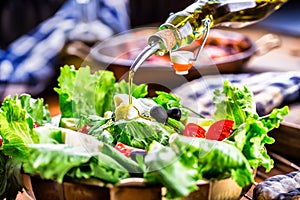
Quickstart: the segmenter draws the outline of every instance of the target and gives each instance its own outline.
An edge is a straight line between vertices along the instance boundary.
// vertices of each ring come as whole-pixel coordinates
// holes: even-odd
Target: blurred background
[[[36,0],[2,0],[0,3],[0,17],[1,21],[0,26],[0,45],[1,49],[5,49],[11,43],[19,37],[27,33],[32,30],[42,22],[48,18],[52,17],[55,12],[67,1],[65,0],[42,0],[44,1]],[[164,22],[170,13],[178,11],[195,2],[192,0],[120,0],[125,2],[128,1],[128,8],[130,24],[130,28],[132,28],[152,24],[158,24]],[[264,20],[261,24],[272,27],[280,27],[284,26],[288,27],[292,30],[296,31],[296,34],[299,34],[299,16],[300,2],[296,0],[289,0],[279,11],[274,13],[268,18]]]
[[[59,71],[59,67],[65,64],[71,64],[79,66],[82,62],[82,58],[78,57],[79,52],[73,53],[67,46],[75,42],[79,41],[90,47],[97,43],[111,36],[130,29],[147,26],[157,26],[165,21],[170,13],[181,10],[195,1],[191,0],[112,0],[114,1],[103,0],[1,0],[0,5],[0,96],[2,100],[6,95],[25,92],[31,93],[34,96],[39,96],[49,92],[57,85],[56,81]],[[300,1],[296,0],[289,0],[282,8],[263,21],[252,26],[259,27],[272,32],[288,35],[299,38],[300,34],[300,17],[299,13],[300,5]]]

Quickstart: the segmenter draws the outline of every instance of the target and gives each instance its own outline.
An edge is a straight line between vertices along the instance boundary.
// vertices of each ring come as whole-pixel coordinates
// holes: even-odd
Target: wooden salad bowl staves
[[[115,186],[113,186],[110,184],[104,184],[103,182],[94,180],[84,180],[68,181],[61,183],[56,182],[51,180],[46,180],[42,179],[37,175],[33,175],[23,174],[25,184],[25,188],[30,189],[27,193],[31,195],[33,199],[54,200],[119,200],[138,200],[142,198],[144,200],[155,200],[162,199],[161,187],[156,185],[146,183],[144,179],[140,178],[131,178],[125,179]]]
[[[285,122],[281,122],[280,128],[272,130],[269,135],[273,137],[275,139],[275,143],[272,144],[267,146],[267,149],[282,156],[283,157],[293,162],[298,165],[300,165],[299,153],[300,151],[300,126],[299,124],[291,123],[293,122],[283,121]]]
[[[147,183],[144,178],[128,178],[123,180],[115,186],[109,184],[105,184],[100,181],[91,180],[85,181],[68,181],[61,183],[61,184],[51,180],[43,180],[37,175],[33,175],[23,174],[25,185],[28,191],[27,192],[32,199],[55,200],[133,200],[155,200],[164,199],[163,196],[166,190],[160,186]],[[199,189],[191,193],[186,197],[180,198],[184,200],[235,200],[239,199],[244,190],[248,190],[249,188],[244,189],[238,186],[235,181],[230,178],[227,179],[211,182],[200,180],[197,184]]]

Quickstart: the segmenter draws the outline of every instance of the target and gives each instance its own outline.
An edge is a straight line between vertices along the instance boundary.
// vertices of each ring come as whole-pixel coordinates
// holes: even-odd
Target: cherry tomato
[[[194,123],[188,123],[185,128],[184,131],[183,135],[186,136],[192,137],[205,138],[206,130],[200,126]]]
[[[0,148],[2,145],[2,137],[0,135]]]
[[[230,136],[230,135],[233,131],[234,120],[220,120],[218,121],[217,121],[210,126],[207,132],[206,137],[208,139],[214,140],[218,140],[221,141]]]
[[[130,157],[130,154],[134,151],[143,151],[147,152],[146,150],[133,147],[126,145],[120,142],[119,142],[115,145],[115,149],[117,150],[127,157]]]

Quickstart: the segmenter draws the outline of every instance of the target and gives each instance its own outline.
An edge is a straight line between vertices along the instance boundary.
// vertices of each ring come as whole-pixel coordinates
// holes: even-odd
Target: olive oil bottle
[[[183,47],[187,46],[196,40],[200,41],[200,50],[203,46],[207,37],[210,28],[220,26],[236,28],[240,28],[252,24],[265,18],[278,9],[288,0],[198,0],[183,10],[170,15],[168,19],[160,26],[158,32],[150,36],[148,40],[148,45],[137,57],[132,64],[130,70],[134,72],[138,69],[145,60],[153,54],[156,54],[161,56],[170,51],[171,63],[172,61],[171,51],[172,53]],[[178,62],[179,66],[186,65],[187,69],[182,73],[177,74],[186,74],[187,70],[193,63],[197,57],[184,64]],[[175,60],[181,60],[176,58]],[[174,66],[177,66],[175,62]],[[200,51],[197,54],[198,55]]]
[[[225,26],[225,27],[240,28],[262,20],[281,7],[287,0],[198,0],[183,10],[174,14],[171,14],[167,20],[159,28],[160,32],[149,38],[149,45],[154,45],[151,43],[161,43],[160,47],[155,54],[161,55],[171,50],[175,50],[181,47],[191,44],[193,41],[201,38],[203,34],[203,19],[210,19],[210,27]]]

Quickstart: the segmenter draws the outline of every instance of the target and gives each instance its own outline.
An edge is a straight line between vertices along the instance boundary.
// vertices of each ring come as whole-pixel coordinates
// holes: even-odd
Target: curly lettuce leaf
[[[33,119],[22,106],[21,102],[16,95],[13,99],[9,97],[5,98],[2,104],[0,115],[0,134],[3,140],[3,143],[1,148],[4,154],[14,157],[15,159],[26,160],[27,156],[27,149],[26,151],[27,146],[31,144],[38,143],[39,140],[37,135],[33,129],[33,123],[34,123]]]
[[[252,168],[256,168],[259,166],[263,166],[269,172],[273,167],[274,162],[268,155],[265,148],[265,144],[270,144],[274,143],[274,139],[268,136],[268,132],[275,128],[279,127],[281,121],[283,121],[283,116],[288,115],[288,106],[281,109],[275,108],[269,115],[260,117],[257,112],[255,103],[252,92],[245,86],[241,88],[234,85],[228,81],[225,81],[222,89],[215,90],[213,99],[215,103],[216,109],[214,113],[214,120],[229,119],[234,121],[234,133],[227,139],[233,142],[236,147],[244,154]]]
[[[64,178],[68,177],[71,178],[82,178],[86,179],[91,178],[97,178],[111,183],[115,183],[124,178],[129,177],[128,171],[121,165],[116,161],[110,157],[102,153],[98,152],[92,153],[83,148],[79,147],[74,147],[62,144],[45,144],[41,145],[37,144],[35,145],[31,145],[29,149],[30,155],[27,161],[23,165],[24,171],[27,173],[37,173],[44,179],[51,179],[61,183],[63,182]]]
[[[50,123],[51,121],[51,116],[47,105],[44,104],[44,100],[40,98],[38,99],[31,98],[31,96],[27,94],[23,94],[20,96],[20,100],[22,108],[26,110],[27,114],[32,118],[34,122],[41,126],[47,123]]]
[[[186,196],[197,188],[197,180],[204,179],[212,181],[228,178],[233,178],[239,186],[243,187],[252,183],[254,179],[253,176],[253,172],[247,160],[244,156],[234,145],[225,143],[220,141],[208,140],[201,138],[194,138],[177,135],[172,138],[170,143],[170,147],[166,147],[159,144],[152,145],[148,154],[145,158],[145,162],[147,169],[145,178],[150,181],[162,184],[168,189],[167,198],[174,198]]]
[[[198,174],[205,179],[210,180],[218,180],[231,177],[242,187],[248,185],[253,182],[253,171],[244,155],[233,145],[220,141],[212,140],[208,140],[201,138],[194,138],[178,135],[174,137],[170,143],[171,148],[175,150],[178,156],[180,156],[180,161],[187,164],[188,166],[192,166],[198,170]]]
[[[233,142],[238,149],[243,152],[249,163],[252,168],[257,168],[258,166],[262,166],[267,170],[265,171],[269,171],[273,168],[274,162],[267,153],[265,146],[267,144],[271,144],[275,142],[274,138],[267,135],[271,130],[280,126],[280,122],[283,121],[283,117],[288,114],[289,111],[287,106],[280,109],[275,109],[268,115],[258,118],[260,119],[248,118],[244,124],[240,125],[228,139]]]
[[[172,148],[164,146],[156,142],[154,142],[151,146],[149,151],[145,158],[145,167],[146,165],[145,179],[151,182],[157,183],[161,184],[167,188],[167,192],[166,197],[169,198],[176,198],[186,196],[191,192],[198,189],[197,184],[198,176],[197,171],[193,168],[188,166],[184,163],[180,161],[178,156]]]
[[[58,87],[53,89],[59,94],[60,107],[62,118],[73,118],[71,117],[79,118],[81,115],[85,116],[94,115],[103,116],[106,111],[111,111],[113,104],[113,94],[114,90],[115,78],[113,72],[107,71],[98,71],[92,74],[89,67],[82,67],[77,70],[72,66],[65,65],[65,66],[61,68],[61,72],[58,78]]]
[[[175,198],[185,196],[197,188],[197,180],[204,179],[212,181],[228,178],[233,178],[239,186],[243,187],[252,183],[254,179],[252,169],[244,156],[234,145],[225,143],[220,141],[208,140],[201,138],[194,138],[178,135],[171,138],[170,147],[165,147],[159,144],[152,145],[148,154],[145,158],[145,162],[147,169],[145,177],[147,180],[164,185],[168,189],[167,196],[169,198]]]
[[[256,111],[256,107],[252,92],[245,86],[242,88],[235,86],[227,80],[223,83],[223,88],[214,90],[213,100],[215,104],[215,109],[214,113],[213,118],[216,121],[224,119],[234,120],[234,128],[236,128],[245,122],[246,122],[248,117],[251,117],[257,119],[258,115]]]

